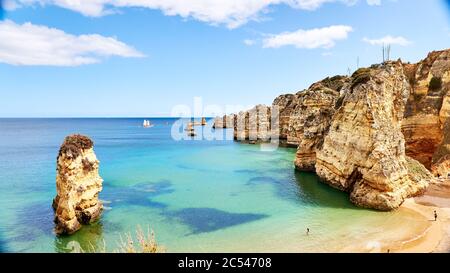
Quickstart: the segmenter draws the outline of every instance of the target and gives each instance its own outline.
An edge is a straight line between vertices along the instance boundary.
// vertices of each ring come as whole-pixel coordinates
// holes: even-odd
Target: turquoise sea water
[[[156,232],[157,241],[164,246],[167,252],[232,252],[236,251],[253,252],[283,252],[287,251],[324,252],[337,251],[351,244],[361,244],[363,239],[378,238],[381,232],[385,237],[394,236],[396,229],[404,229],[416,224],[411,215],[402,212],[382,213],[359,209],[350,204],[347,194],[340,192],[320,183],[314,174],[296,173],[293,167],[295,149],[281,148],[271,152],[263,152],[258,145],[239,144],[232,141],[174,141],[170,134],[173,119],[150,119],[156,126],[146,129],[141,127],[142,119],[0,119],[0,251],[11,252],[66,252],[78,247],[101,246],[105,244],[108,251],[116,250],[121,236],[128,232],[134,232],[137,226],[152,228]],[[58,237],[53,234],[53,214],[51,203],[55,194],[56,158],[59,147],[65,136],[72,133],[81,133],[90,136],[95,142],[94,149],[100,161],[100,173],[105,183],[100,198],[105,202],[105,210],[99,222],[83,228],[72,236]],[[310,228],[311,234],[306,237],[305,228]]]

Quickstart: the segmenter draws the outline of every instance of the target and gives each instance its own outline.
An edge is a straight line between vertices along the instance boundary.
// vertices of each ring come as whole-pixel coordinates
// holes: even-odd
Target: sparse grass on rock
[[[118,243],[118,247],[112,251],[107,250],[107,246],[105,241],[103,240],[103,246],[95,246],[89,243],[89,247],[85,249],[80,248],[76,249],[75,253],[106,253],[110,252],[117,253],[161,253],[165,252],[165,248],[157,243],[154,231],[149,228],[148,227],[145,233],[140,226],[137,226],[135,233],[134,237],[131,232],[121,235]]]
[[[60,157],[63,153],[70,157],[75,158],[79,156],[83,150],[89,149],[93,147],[93,142],[89,137],[78,134],[74,134],[66,137],[59,151],[59,155]]]
[[[136,238],[132,237],[131,233],[125,234],[125,237],[120,236],[119,249],[115,252],[124,253],[159,253],[164,252],[164,248],[157,243],[155,237],[154,231],[148,228],[145,234],[139,225],[136,230]]]
[[[419,162],[409,157],[406,157],[406,161],[409,175],[412,180],[417,181],[426,180],[430,180],[434,177],[433,176],[429,170],[423,165]]]
[[[352,78],[352,83],[351,88],[353,88],[360,84],[363,84],[368,82],[371,78],[371,68],[361,68],[359,69],[353,73]]]

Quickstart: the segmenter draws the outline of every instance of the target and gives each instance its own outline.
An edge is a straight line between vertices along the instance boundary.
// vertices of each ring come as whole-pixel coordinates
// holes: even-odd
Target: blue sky
[[[392,57],[414,62],[424,58],[429,51],[450,48],[450,21],[446,1],[396,0],[361,0],[357,1],[309,0],[295,0],[293,4],[276,4],[283,0],[253,0],[233,1],[233,5],[224,4],[224,0],[187,1],[127,0],[133,7],[116,6],[112,0],[98,0],[96,5],[83,4],[91,1],[80,1],[80,6],[73,6],[69,0],[46,0],[38,4],[33,1],[7,0],[0,24],[0,117],[92,117],[169,116],[174,105],[181,104],[193,104],[193,97],[203,97],[203,104],[236,105],[270,104],[278,94],[296,92],[327,76],[347,74],[348,68],[355,70],[358,56],[362,67],[381,61],[381,45],[383,41],[392,43]]]

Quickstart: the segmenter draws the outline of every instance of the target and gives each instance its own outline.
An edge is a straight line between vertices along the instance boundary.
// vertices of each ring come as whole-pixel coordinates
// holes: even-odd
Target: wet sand
[[[418,252],[443,252],[447,253],[450,252],[450,179],[445,180],[439,180],[432,184],[430,186],[427,191],[423,196],[414,198],[414,206],[420,211],[430,217],[432,217],[435,210],[438,215],[438,221],[432,223],[434,226],[438,226],[435,233],[431,232],[427,236],[431,244],[438,237],[439,241],[431,251],[425,248],[423,249],[418,248]]]
[[[415,253],[450,252],[450,180],[440,180],[430,185],[423,196],[407,199],[399,210],[410,215],[412,218],[410,223],[400,223],[409,227],[397,232],[394,239],[387,229],[383,234],[377,234],[376,238],[368,237],[363,240],[360,244],[346,247],[340,250],[340,252],[375,253]],[[434,222],[434,210],[438,215],[438,219]]]

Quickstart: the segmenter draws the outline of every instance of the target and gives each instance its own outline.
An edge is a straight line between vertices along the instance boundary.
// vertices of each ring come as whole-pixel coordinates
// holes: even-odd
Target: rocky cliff
[[[294,136],[295,132],[289,130],[290,122],[291,118],[294,114],[293,113],[295,109],[298,104],[298,97],[293,94],[286,94],[278,97],[273,101],[272,106],[273,111],[274,115],[274,119],[273,119],[276,124],[274,124],[273,128],[278,128],[278,136],[279,140],[283,143],[287,143],[290,145],[297,146],[298,144]]]
[[[416,64],[406,64],[399,61],[385,63],[356,71],[351,77],[339,76],[327,78],[296,94],[281,95],[274,100],[272,107],[258,106],[248,111],[241,112],[234,117],[234,135],[236,140],[265,140],[265,135],[260,134],[259,129],[270,127],[271,131],[288,144],[298,146],[295,161],[295,168],[301,171],[315,171],[324,182],[338,189],[349,192],[351,201],[359,206],[381,210],[391,210],[400,206],[406,198],[420,194],[434,178],[430,171],[436,176],[450,178],[450,50],[431,52],[427,58]],[[269,121],[262,113],[270,112],[275,119]]]
[[[102,179],[99,175],[99,163],[93,149],[93,143],[88,137],[79,135],[72,135],[65,138],[64,142],[60,148],[59,154],[57,160],[57,175],[56,180],[57,194],[53,201],[53,207],[55,211],[55,232],[58,234],[72,234],[81,228],[81,224],[88,224],[93,222],[99,218],[102,210],[102,204],[97,196],[102,189]]]
[[[223,117],[215,117],[214,119],[213,128],[215,129],[219,129],[224,128],[225,122],[224,123],[225,117],[225,116]]]
[[[411,157],[416,159],[422,163],[436,175],[441,176],[447,176],[450,172],[450,118],[450,50],[432,52],[423,60],[416,64],[404,64],[405,73],[409,80],[411,87],[410,94],[407,105],[402,128],[406,141],[406,153]]]
[[[244,141],[248,139],[249,133],[249,115],[248,111],[242,111],[235,115],[237,116],[235,117],[233,128],[234,132],[234,139],[238,141]]]
[[[253,108],[247,111],[242,111],[235,116],[234,121],[234,136],[235,140],[240,141],[249,141],[250,143],[265,142],[269,141],[271,136],[271,108],[267,106],[263,105],[258,105]]]
[[[337,188],[350,193],[351,201],[359,206],[383,210],[389,210],[397,208],[403,203],[404,199],[419,193],[426,188],[428,182],[424,179],[411,179],[405,152],[405,143],[401,128],[405,107],[409,94],[409,87],[401,62],[392,62],[365,69],[361,69],[354,73],[350,84],[346,86],[342,102],[332,119],[330,128],[322,147],[317,154],[316,172],[323,181]]]
[[[295,162],[295,167],[301,171],[315,171],[316,157],[317,150],[321,149],[325,135],[327,134],[333,116],[335,112],[336,104],[340,96],[340,92],[343,87],[348,81],[348,77],[341,76],[337,76],[332,78],[327,78],[314,84],[307,90],[297,93],[296,98],[296,105],[292,113],[289,125],[289,138],[288,142],[292,143],[296,143],[298,147]]]
[[[234,128],[234,120],[236,115],[235,114],[231,114],[229,115],[225,115],[222,117],[217,117],[214,119],[213,128],[216,129],[216,128],[219,129]]]

